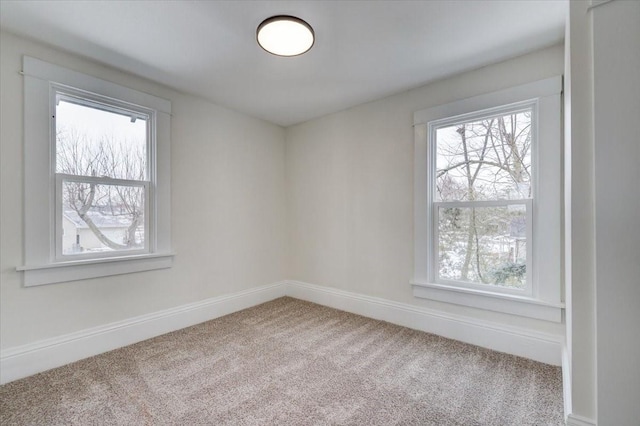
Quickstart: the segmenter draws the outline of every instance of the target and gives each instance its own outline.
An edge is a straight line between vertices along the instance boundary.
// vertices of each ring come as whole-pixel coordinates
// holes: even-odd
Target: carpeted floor
[[[307,425],[563,425],[561,368],[550,366],[286,297],[230,315],[4,385],[0,389],[0,425],[7,425]]]

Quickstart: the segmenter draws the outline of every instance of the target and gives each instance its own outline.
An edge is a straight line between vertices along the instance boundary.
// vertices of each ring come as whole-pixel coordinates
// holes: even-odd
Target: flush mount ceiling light
[[[315,37],[313,29],[308,23],[301,19],[292,16],[281,15],[271,17],[263,21],[257,28],[257,40],[259,45],[266,51],[274,55],[287,57],[300,55],[306,52],[313,46]]]

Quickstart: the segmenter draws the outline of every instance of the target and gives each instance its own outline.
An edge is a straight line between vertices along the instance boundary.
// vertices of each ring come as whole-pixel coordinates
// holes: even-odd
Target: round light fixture
[[[274,55],[290,57],[300,55],[310,50],[314,43],[315,35],[311,26],[303,20],[292,16],[281,15],[271,17],[263,21],[257,28],[257,42],[264,50]]]

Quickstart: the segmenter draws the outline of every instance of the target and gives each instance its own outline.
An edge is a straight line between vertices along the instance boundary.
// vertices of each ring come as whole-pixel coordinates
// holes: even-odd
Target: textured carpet
[[[553,425],[563,425],[561,372],[558,368],[290,298],[282,298],[243,311],[0,386],[0,424],[5,425],[112,425],[257,425]]]

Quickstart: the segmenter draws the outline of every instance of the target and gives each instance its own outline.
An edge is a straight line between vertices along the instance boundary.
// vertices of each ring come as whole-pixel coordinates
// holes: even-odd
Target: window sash
[[[533,292],[533,243],[532,239],[533,233],[533,199],[521,199],[519,200],[505,200],[450,202],[432,202],[430,211],[432,220],[431,225],[431,235],[433,235],[429,248],[428,259],[428,268],[431,282],[459,287],[468,288],[497,293],[518,295],[525,296],[531,296]],[[494,284],[485,284],[474,282],[454,280],[439,277],[439,257],[440,253],[439,248],[440,239],[439,230],[439,211],[443,208],[466,208],[501,207],[516,206],[521,205],[525,206],[526,214],[526,272],[525,287],[521,289],[507,287]]]
[[[539,102],[537,98],[481,110],[468,113],[444,118],[428,122],[428,149],[427,160],[429,171],[428,175],[430,180],[428,199],[430,203],[438,202],[437,197],[437,131],[441,128],[472,122],[498,116],[503,116],[511,114],[517,114],[526,111],[530,111],[531,115],[531,166],[531,179],[530,181],[532,198],[534,198],[537,190],[537,153]]]
[[[433,201],[432,204],[434,206],[438,206],[442,208],[454,208],[458,207],[460,208],[483,207],[501,207],[511,205],[525,205],[531,202],[533,200],[530,198],[526,198],[522,199],[512,199],[490,200],[464,201],[448,201],[444,202],[440,201]]]
[[[55,179],[55,213],[53,216],[56,223],[51,228],[54,234],[52,239],[55,245],[53,261],[60,262],[75,260],[107,258],[139,255],[142,254],[150,254],[155,244],[152,223],[152,213],[150,210],[150,203],[151,195],[150,193],[151,183],[147,181],[141,181],[100,177],[82,176],[57,173]],[[69,182],[117,186],[139,187],[143,189],[144,197],[144,245],[142,249],[120,250],[115,250],[108,252],[85,253],[79,254],[63,254],[62,240],[63,238],[63,196],[62,190],[64,182]]]
[[[57,169],[57,142],[56,138],[57,126],[56,122],[57,118],[56,110],[59,100],[63,100],[75,104],[102,111],[114,113],[135,119],[142,119],[146,121],[146,159],[145,178],[151,182],[156,175],[155,153],[156,137],[156,111],[136,105],[99,95],[79,89],[55,83],[50,83],[50,106],[53,113],[50,120],[50,129],[52,151],[51,160],[51,169],[54,173]]]

